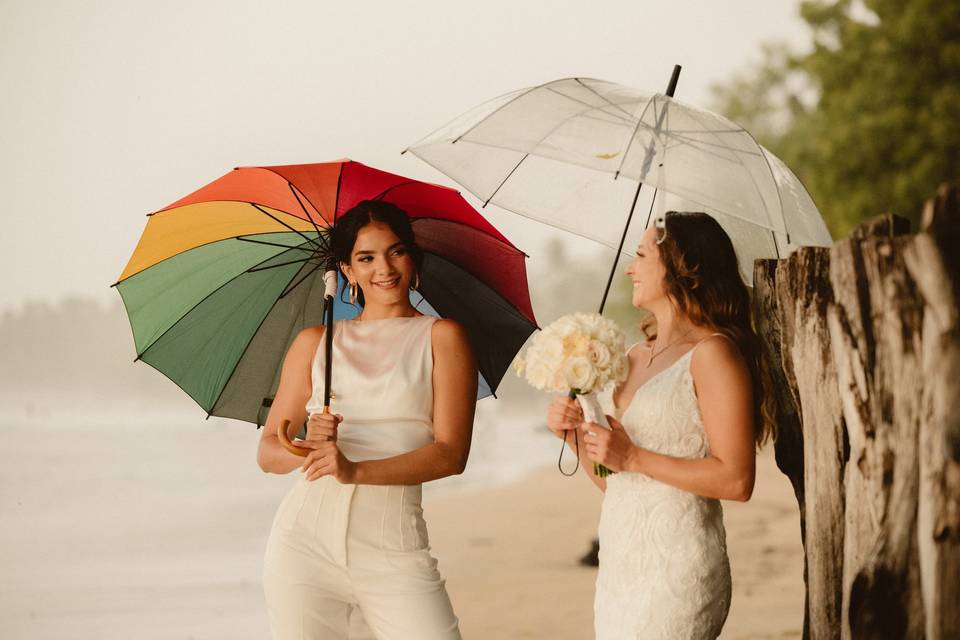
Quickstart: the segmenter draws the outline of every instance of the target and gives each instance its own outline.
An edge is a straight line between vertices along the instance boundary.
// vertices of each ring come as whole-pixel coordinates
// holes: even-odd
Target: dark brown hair
[[[739,348],[750,371],[753,389],[755,440],[758,447],[776,433],[776,409],[769,366],[751,319],[749,291],[740,274],[737,256],[729,236],[715,219],[703,212],[670,212],[665,213],[659,248],[660,258],[665,267],[664,284],[666,292],[680,311],[695,325],[714,329],[730,338]]]
[[[414,263],[416,271],[420,272],[423,262],[423,252],[417,244],[411,222],[406,212],[395,204],[381,200],[365,200],[359,202],[345,213],[338,217],[333,227],[331,237],[331,249],[338,262],[350,264],[354,246],[360,230],[373,222],[379,222],[387,225],[405,246]],[[365,302],[362,291],[358,289],[357,301],[362,307]]]

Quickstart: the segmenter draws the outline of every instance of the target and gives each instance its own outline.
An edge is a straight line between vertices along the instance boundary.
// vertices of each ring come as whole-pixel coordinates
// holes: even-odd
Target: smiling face
[[[356,283],[363,292],[366,305],[386,305],[409,304],[408,290],[415,274],[414,262],[406,246],[386,223],[372,221],[358,231],[352,251],[350,264],[341,263],[341,267],[351,284]]]
[[[659,246],[655,243],[659,233],[656,228],[652,227],[645,231],[637,248],[635,256],[626,269],[626,274],[633,282],[633,288],[632,303],[635,308],[647,308],[651,302],[665,298],[667,294],[664,285],[665,267],[660,257]]]

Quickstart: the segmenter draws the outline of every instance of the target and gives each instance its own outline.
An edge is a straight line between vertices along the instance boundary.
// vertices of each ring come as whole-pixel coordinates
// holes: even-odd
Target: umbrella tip
[[[407,148],[402,151],[401,151],[400,155],[405,155],[409,149],[410,148]]]

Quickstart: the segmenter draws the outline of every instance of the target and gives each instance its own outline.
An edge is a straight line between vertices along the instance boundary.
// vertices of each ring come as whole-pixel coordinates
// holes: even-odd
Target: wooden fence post
[[[927,207],[921,232],[911,237],[906,220],[887,215],[864,223],[848,238],[829,248],[802,248],[783,261],[761,260],[755,264],[754,322],[767,351],[777,390],[779,433],[775,444],[778,466],[790,479],[798,500],[805,551],[806,608],[804,638],[960,638],[960,298],[960,188],[944,186]]]

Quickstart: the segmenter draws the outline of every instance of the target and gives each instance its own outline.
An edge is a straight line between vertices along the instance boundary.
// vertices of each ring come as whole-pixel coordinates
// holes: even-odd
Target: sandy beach
[[[269,637],[260,579],[262,554],[273,513],[292,478],[264,475],[253,462],[258,434],[245,424],[151,415],[148,419],[106,425],[102,419],[82,421],[44,416],[0,423],[0,565],[5,579],[0,584],[0,637],[15,639],[260,639]],[[429,492],[425,509],[433,547],[467,638],[591,638],[594,570],[577,564],[595,531],[601,496],[584,477],[566,478],[544,463],[556,454],[553,442],[536,438],[528,474],[496,487],[456,482]],[[796,505],[786,478],[778,472],[769,451],[761,457],[756,491],[750,503],[724,505],[734,584],[733,606],[723,638],[779,638],[800,636],[803,604],[802,559]],[[484,440],[477,442],[478,469],[483,469]]]
[[[574,639],[591,638],[595,569],[578,565],[576,561],[587,549],[599,516],[601,493],[584,477],[565,478],[555,467],[542,469],[522,481],[496,489],[436,501],[425,508],[432,539],[466,638],[529,638]],[[723,503],[733,583],[732,605],[722,639],[789,638],[802,636],[804,592],[802,551],[797,506],[788,481],[776,468],[771,449],[760,455],[755,493],[749,503]]]

